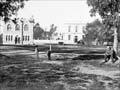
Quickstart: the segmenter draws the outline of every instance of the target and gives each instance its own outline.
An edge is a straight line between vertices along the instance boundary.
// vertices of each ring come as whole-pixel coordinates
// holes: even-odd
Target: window
[[[72,39],[71,38],[71,35],[68,35],[68,40]]]
[[[11,25],[9,24],[8,23],[7,28],[8,31],[12,29]]]
[[[12,42],[13,37],[11,34],[11,40]]]
[[[23,36],[22,40],[23,38],[23,42],[25,40],[25,36]]]
[[[75,27],[75,32],[79,31],[78,30],[78,26]]]
[[[62,36],[62,41],[63,39],[63,34]]]
[[[28,37],[28,42],[29,40],[29,35]]]
[[[71,26],[68,27],[68,32],[70,32],[71,28]]]
[[[20,30],[20,25],[18,23],[15,27],[16,32],[17,31]]]
[[[6,34],[6,41],[8,41],[8,36]]]
[[[27,41],[27,36],[25,36],[25,41]]]
[[[18,43],[20,43],[20,37],[18,37]]]
[[[8,40],[10,41],[10,36],[9,34]]]
[[[27,31],[28,29],[28,25],[26,23],[24,26],[24,30]]]

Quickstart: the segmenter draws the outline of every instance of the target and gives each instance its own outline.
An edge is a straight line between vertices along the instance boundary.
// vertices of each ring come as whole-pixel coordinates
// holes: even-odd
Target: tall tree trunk
[[[117,54],[118,51],[118,37],[117,28],[114,28],[114,37],[113,48]]]

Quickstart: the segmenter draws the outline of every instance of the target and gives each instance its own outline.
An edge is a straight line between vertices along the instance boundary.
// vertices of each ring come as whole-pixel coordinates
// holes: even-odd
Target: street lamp
[[[23,46],[23,29],[24,21],[22,17],[21,19],[22,26],[21,35],[21,43]]]

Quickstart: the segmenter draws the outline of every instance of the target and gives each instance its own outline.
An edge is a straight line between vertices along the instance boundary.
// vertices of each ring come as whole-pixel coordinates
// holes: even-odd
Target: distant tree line
[[[33,29],[33,36],[35,40],[39,40],[37,39],[41,40],[45,40],[48,39],[48,40],[52,38],[53,33],[57,30],[57,25],[56,27],[53,23],[50,27],[50,30],[48,31],[44,30],[42,27],[41,28],[39,23],[36,23]]]
[[[115,41],[114,40],[114,34],[113,36],[114,32],[112,29],[107,30],[109,29],[105,28],[105,25],[102,23],[103,22],[97,19],[96,20],[90,23],[87,23],[86,26],[83,31],[84,35],[83,37],[83,41],[88,45],[92,45],[94,41],[95,46],[96,45],[103,45],[105,41],[107,43]],[[118,40],[120,43],[120,31],[118,31]]]
[[[113,48],[117,54],[118,52],[118,45],[119,39],[120,25],[120,0],[87,0],[87,3],[90,8],[91,8],[90,11],[91,16],[96,16],[97,13],[99,16],[100,16],[103,23],[106,29],[103,29],[106,31],[107,29],[108,32],[112,30],[114,33],[112,36],[114,37]]]

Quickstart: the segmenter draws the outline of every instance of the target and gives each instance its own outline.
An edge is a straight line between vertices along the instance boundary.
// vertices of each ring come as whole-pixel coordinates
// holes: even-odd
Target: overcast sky
[[[61,26],[65,23],[81,23],[85,24],[85,23],[93,21],[96,18],[91,18],[89,12],[90,8],[87,6],[86,1],[87,0],[31,0],[27,2],[26,1],[25,7],[21,10],[19,11],[18,16],[19,17],[23,17],[28,18],[32,16],[34,16],[35,20],[35,21],[40,23],[41,27],[45,28],[50,26],[50,24],[54,24],[58,26],[59,27],[63,27]]]

